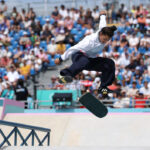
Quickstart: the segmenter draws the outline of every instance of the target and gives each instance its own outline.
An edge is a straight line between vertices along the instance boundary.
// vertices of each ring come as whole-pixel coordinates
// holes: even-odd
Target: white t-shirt
[[[75,13],[74,15],[74,19],[76,22],[79,18],[79,13]]]
[[[129,45],[133,47],[137,45],[139,42],[139,38],[137,37],[131,37],[129,40]]]
[[[9,82],[13,82],[19,79],[19,73],[16,71],[12,72],[10,70],[7,74],[8,80]]]
[[[98,19],[99,17],[99,13],[97,12],[92,12],[92,16],[94,19]]]
[[[27,28],[31,25],[31,21],[29,19],[28,21],[24,21],[23,23],[25,28]]]
[[[90,34],[94,33],[94,31],[91,27],[91,29],[87,29],[85,33],[86,34]]]
[[[119,65],[123,67],[124,67],[130,64],[130,59],[128,57],[128,59],[125,57],[120,57],[118,61]]]
[[[47,47],[47,51],[51,53],[57,52],[56,51],[57,45],[55,44],[49,44]]]
[[[125,108],[129,107],[130,102],[130,98],[126,97],[127,98],[123,98],[120,100],[116,101],[113,105],[114,108]]]
[[[62,10],[61,8],[59,11],[59,14],[64,18],[68,16],[68,13],[66,9]]]
[[[145,95],[150,95],[150,88],[148,86],[147,90],[145,87],[141,87],[140,89],[140,93],[141,92]]]

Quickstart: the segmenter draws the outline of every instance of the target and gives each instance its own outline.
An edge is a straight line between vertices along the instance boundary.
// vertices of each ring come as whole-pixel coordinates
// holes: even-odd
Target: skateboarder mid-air
[[[55,64],[59,64],[70,57],[71,56],[73,62],[71,66],[60,71],[60,75],[59,80],[60,83],[65,83],[72,82],[73,78],[79,73],[83,70],[85,70],[101,72],[101,84],[98,90],[102,95],[106,95],[110,92],[112,92],[107,86],[111,85],[115,78],[115,64],[113,60],[112,59],[100,57],[98,56],[99,52],[103,50],[105,46],[107,46],[114,33],[114,32],[117,28],[114,26],[106,27],[106,14],[105,10],[100,12],[100,17],[99,28],[97,32],[89,35],[87,36],[77,44],[68,49],[61,57],[55,60]]]

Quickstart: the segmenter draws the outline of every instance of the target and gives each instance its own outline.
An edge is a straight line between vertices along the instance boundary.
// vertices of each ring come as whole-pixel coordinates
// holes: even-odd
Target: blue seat
[[[71,34],[76,35],[78,31],[76,28],[74,28],[71,30]]]
[[[34,68],[31,68],[30,71],[30,75],[32,76],[36,74],[36,72]]]
[[[15,33],[14,38],[16,41],[19,40],[20,37],[18,33]]]
[[[38,16],[36,19],[40,21],[44,18],[42,16]]]
[[[40,24],[43,26],[46,22],[43,18],[41,21],[40,19]]]
[[[82,25],[81,24],[77,24],[76,26],[77,30],[82,30]]]
[[[54,59],[52,59],[51,55],[48,55],[49,64],[47,65],[50,67],[56,66],[55,61],[54,63]]]
[[[75,34],[74,39],[76,43],[80,41],[80,37],[76,35]]]
[[[88,28],[82,28],[81,33],[82,31],[83,36],[84,35],[87,29]]]
[[[40,47],[45,48],[43,49],[47,50],[47,42],[45,41],[41,41],[40,43]]]
[[[77,26],[77,22],[75,20],[74,25],[73,27],[76,28]]]
[[[54,24],[55,21],[52,17],[50,20],[50,24]]]
[[[13,25],[14,21],[12,20],[10,20],[10,25]]]
[[[51,55],[48,55],[48,60],[51,61],[52,57]]]
[[[81,38],[84,36],[83,32],[81,31],[80,30],[77,34],[78,37]]]
[[[13,48],[14,50],[13,46],[9,46],[8,49],[10,52],[13,52]]]
[[[13,39],[12,37],[10,42],[12,45],[15,41],[14,37]]]
[[[138,51],[142,54],[145,54],[146,50],[144,47],[139,47]]]
[[[72,46],[70,44],[66,44],[66,50],[67,50]]]
[[[55,54],[54,59],[60,58],[60,54]]]
[[[124,28],[119,26],[117,30],[118,31],[121,33],[124,33],[125,31],[125,29]]]
[[[53,59],[52,58],[50,62],[49,63],[50,68],[51,67],[56,66],[56,65]]]
[[[15,40],[13,44],[12,43],[13,48],[17,48],[18,44],[17,40],[16,42]]]

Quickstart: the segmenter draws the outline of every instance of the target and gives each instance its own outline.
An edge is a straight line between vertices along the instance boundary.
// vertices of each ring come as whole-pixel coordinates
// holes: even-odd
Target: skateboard
[[[84,106],[91,112],[96,116],[100,118],[102,118],[106,116],[108,112],[108,110],[106,106],[103,105],[105,104],[103,104],[95,97],[90,93],[88,93],[84,94],[84,95],[80,97],[79,102]]]

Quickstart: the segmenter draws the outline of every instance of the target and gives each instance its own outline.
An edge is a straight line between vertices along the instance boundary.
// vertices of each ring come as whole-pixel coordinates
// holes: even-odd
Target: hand
[[[101,12],[100,10],[100,15],[106,15],[107,11],[106,13],[106,10],[102,10]]]
[[[58,64],[56,65],[60,64],[60,60],[58,58],[56,59],[55,60],[55,64]]]

